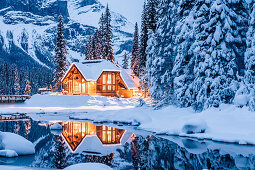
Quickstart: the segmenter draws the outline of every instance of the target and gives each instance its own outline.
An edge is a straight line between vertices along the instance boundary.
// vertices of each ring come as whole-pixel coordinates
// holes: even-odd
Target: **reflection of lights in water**
[[[125,131],[126,130],[104,126],[106,125],[100,126],[96,126],[92,123],[88,122],[84,122],[75,121],[71,122],[63,122],[64,126],[62,134],[73,151],[81,144],[84,138],[88,135],[97,136],[99,140],[100,140],[102,145],[111,144],[120,144],[120,141]]]

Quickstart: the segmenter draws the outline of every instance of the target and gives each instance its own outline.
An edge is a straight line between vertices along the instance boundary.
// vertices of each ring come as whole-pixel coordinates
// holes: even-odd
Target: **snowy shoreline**
[[[84,96],[40,95],[36,95],[23,104],[5,105],[0,105],[0,114],[13,113],[27,113],[33,120],[87,120],[99,123],[117,123],[138,126],[139,129],[149,131],[158,134],[172,135],[183,137],[190,137],[200,139],[210,140],[220,142],[232,143],[246,145],[255,145],[255,133],[253,129],[255,129],[255,113],[248,110],[248,107],[239,108],[233,105],[222,105],[218,108],[211,108],[199,113],[194,112],[191,108],[178,108],[174,106],[170,106],[157,110],[153,110],[153,108],[149,106],[138,107],[139,103],[138,99],[125,99],[101,97]]]

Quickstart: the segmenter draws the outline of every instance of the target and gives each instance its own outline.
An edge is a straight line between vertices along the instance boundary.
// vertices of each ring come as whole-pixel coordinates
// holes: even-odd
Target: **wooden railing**
[[[30,120],[30,117],[23,113],[19,114],[11,114],[10,116],[0,115],[0,121],[17,121],[21,120],[24,121]]]
[[[24,102],[26,99],[30,99],[32,97],[29,95],[0,95],[0,103],[9,103]]]

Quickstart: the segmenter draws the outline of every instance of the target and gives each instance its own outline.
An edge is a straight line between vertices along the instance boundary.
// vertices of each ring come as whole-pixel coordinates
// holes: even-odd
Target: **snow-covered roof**
[[[120,143],[116,144],[103,144],[100,140],[97,135],[86,135],[82,140],[75,150],[72,150],[68,143],[63,135],[62,134],[63,138],[72,152],[76,153],[89,152],[93,153],[91,152],[99,153],[104,155],[109,154],[113,152],[117,149],[122,147],[127,142],[131,142],[131,135],[132,137],[133,133],[127,133],[126,130],[122,136]]]
[[[66,74],[62,80],[64,79],[70,70],[75,65],[85,79],[88,81],[97,81],[98,77],[99,78],[103,71],[113,71],[120,72],[120,74],[123,80],[129,89],[135,88],[139,86],[138,85],[130,75],[125,70],[109,61],[104,59],[101,59],[97,60],[86,60],[80,63],[73,63],[70,67],[66,73]]]

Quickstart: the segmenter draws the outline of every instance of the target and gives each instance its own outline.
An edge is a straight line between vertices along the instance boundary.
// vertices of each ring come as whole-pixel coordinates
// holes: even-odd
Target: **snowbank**
[[[125,109],[134,108],[138,100],[139,99],[127,99],[111,97],[96,96],[74,95],[56,95],[52,94],[46,95],[41,95],[37,94],[32,96],[31,99],[27,100],[23,103],[18,103],[10,105],[0,105],[0,113],[38,113],[43,114],[47,112],[63,112],[67,113],[72,112],[78,112],[95,111],[116,110],[120,110]]]
[[[35,153],[35,149],[33,143],[32,143],[23,137],[19,135],[13,133],[7,132],[1,132],[2,139],[2,143],[5,150],[11,150],[15,151],[18,155],[28,155],[33,154]]]
[[[13,150],[0,150],[0,155],[1,157],[5,157],[10,158],[16,157],[19,155]]]
[[[199,113],[194,112],[191,108],[178,108],[174,106],[169,106],[159,110],[155,110],[147,105],[135,107],[139,105],[139,99],[123,99],[108,97],[79,96],[57,95],[35,95],[29,100],[27,100],[24,104],[4,105],[6,106],[0,105],[0,112],[4,113],[25,112],[35,120],[68,120],[72,119],[83,120],[89,120],[97,122],[123,123],[127,124],[138,125],[140,129],[151,131],[160,134],[165,134],[192,137],[200,139],[207,139],[217,141],[228,142],[242,144],[255,144],[255,112],[250,112],[247,106],[239,107],[232,105],[222,105],[218,108],[211,108]],[[245,101],[242,96],[239,101]]]
[[[160,134],[176,135],[201,139],[207,139],[216,141],[243,144],[255,144],[255,112],[249,111],[247,107],[239,108],[233,105],[223,105],[218,108],[211,108],[200,113],[196,113],[190,108],[178,108],[174,106],[170,106],[159,110],[154,110],[150,107],[137,107],[133,109],[127,109],[119,111],[90,112],[83,114],[77,114],[70,116],[73,119],[87,119],[94,120],[98,122],[118,122],[129,123],[135,125],[139,125],[140,129],[151,131]]]
[[[91,169],[100,170],[109,170],[113,169],[108,166],[103,164],[97,163],[81,163],[79,164],[72,165],[66,168],[63,169],[66,170],[93,170]]]
[[[50,129],[53,130],[62,130],[62,126],[58,123],[54,123],[56,124],[51,125]]]

